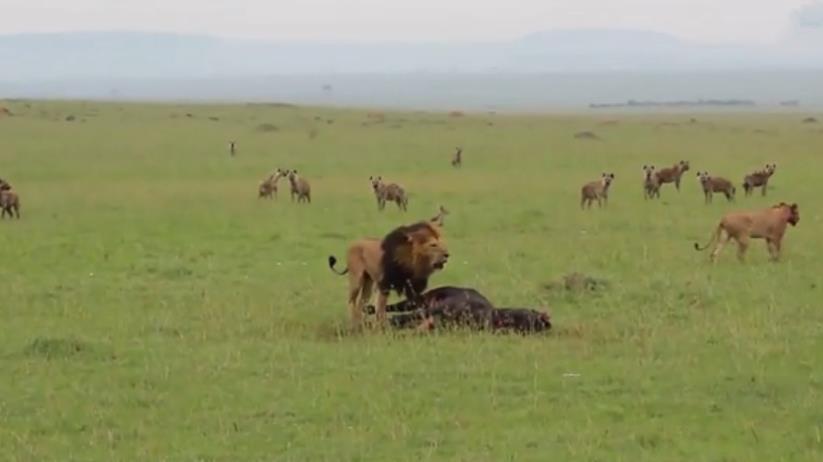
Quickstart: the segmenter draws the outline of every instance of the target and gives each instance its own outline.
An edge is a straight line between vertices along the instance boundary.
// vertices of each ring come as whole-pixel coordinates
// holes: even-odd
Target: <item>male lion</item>
[[[724,215],[710,241],[702,249],[698,243],[694,244],[696,250],[701,251],[705,250],[714,242],[715,246],[709,259],[714,262],[725,244],[732,239],[736,239],[738,246],[738,259],[742,262],[749,244],[749,239],[765,239],[772,261],[777,261],[780,256],[782,240],[788,224],[795,226],[799,223],[800,218],[798,206],[795,202],[790,205],[783,202],[779,204],[762,210],[747,212],[734,212]],[[725,239],[721,238],[724,230],[726,234]]]
[[[347,266],[342,272],[334,269],[337,259],[331,255],[328,260],[330,269],[340,275],[349,274],[349,287],[348,304],[353,327],[362,326],[362,315],[365,304],[370,298],[375,283],[379,290],[376,312],[378,321],[382,324],[386,322],[386,306],[390,292],[394,291],[399,295],[405,295],[407,299],[417,298],[425,289],[429,278],[435,271],[443,269],[449,258],[449,254],[440,229],[435,223],[424,221],[412,225],[399,227],[387,234],[383,239],[365,238],[352,243],[347,252]]]

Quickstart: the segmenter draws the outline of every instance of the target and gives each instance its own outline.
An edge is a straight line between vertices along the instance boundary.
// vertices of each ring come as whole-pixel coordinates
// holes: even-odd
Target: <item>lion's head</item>
[[[407,298],[417,296],[425,290],[430,276],[435,272],[444,268],[449,258],[449,253],[440,228],[432,222],[425,221],[406,226],[401,226],[389,233],[382,241],[381,246],[383,253],[381,264],[384,271],[380,287],[384,291],[394,290],[399,294],[405,294]]]
[[[784,202],[783,202],[772,207],[777,208],[783,210],[785,214],[784,216],[787,222],[791,224],[792,226],[796,226],[799,222],[800,218],[798,205],[796,203],[790,204]]]

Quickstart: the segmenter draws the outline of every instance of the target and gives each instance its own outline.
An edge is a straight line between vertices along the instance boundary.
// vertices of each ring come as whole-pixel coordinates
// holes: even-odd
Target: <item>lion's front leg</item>
[[[387,321],[386,307],[389,293],[381,290],[378,294],[377,302],[375,310],[377,321],[379,326],[385,326]]]

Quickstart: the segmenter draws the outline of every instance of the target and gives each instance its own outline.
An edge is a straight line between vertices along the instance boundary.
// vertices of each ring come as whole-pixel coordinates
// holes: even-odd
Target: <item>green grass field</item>
[[[822,125],[799,123],[807,114],[526,115],[387,113],[384,123],[365,125],[368,111],[297,108],[279,105],[196,106],[23,102],[4,102],[15,117],[0,117],[0,173],[21,195],[23,219],[0,222],[0,366],[0,445],[3,460],[334,461],[814,461],[823,459],[823,328],[819,191],[823,149]],[[347,334],[346,279],[328,271],[327,255],[343,256],[351,239],[383,235],[394,227],[433,216],[440,204],[451,210],[444,227],[453,259],[431,282],[475,287],[499,305],[548,306],[555,326],[549,335],[527,337],[458,332],[427,335]],[[728,210],[765,207],[781,200],[800,203],[801,223],[787,232],[782,263],[768,263],[765,243],[756,240],[742,266],[730,245],[714,267],[691,246],[706,241],[720,216]],[[297,168],[313,185],[312,205],[291,204],[284,181],[277,201],[257,200],[257,182],[275,168]],[[667,166],[682,158],[692,162],[679,193],[665,185],[660,202],[643,200],[641,165]],[[378,174],[404,185],[412,195],[405,215],[392,204],[378,213],[367,177]],[[609,280],[608,290],[583,294],[545,290],[544,284],[574,270]],[[616,173],[607,209],[579,210],[579,187],[604,172]],[[731,178],[739,188],[736,204],[719,197],[707,207],[695,175],[700,169]],[[772,160],[779,164],[767,198],[742,196],[742,175]],[[455,171],[448,162],[455,146],[464,146],[464,168]],[[593,129],[602,141],[574,140],[573,133]],[[238,157],[228,157],[228,140],[238,140]]]

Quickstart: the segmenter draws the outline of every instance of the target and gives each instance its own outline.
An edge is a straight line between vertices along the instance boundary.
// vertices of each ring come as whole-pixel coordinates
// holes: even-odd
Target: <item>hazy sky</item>
[[[119,29],[201,33],[226,36],[281,39],[428,40],[491,40],[515,38],[532,31],[556,28],[633,28],[655,30],[705,42],[774,42],[791,29],[794,13],[802,6],[823,1],[795,0],[0,0],[0,33]]]

